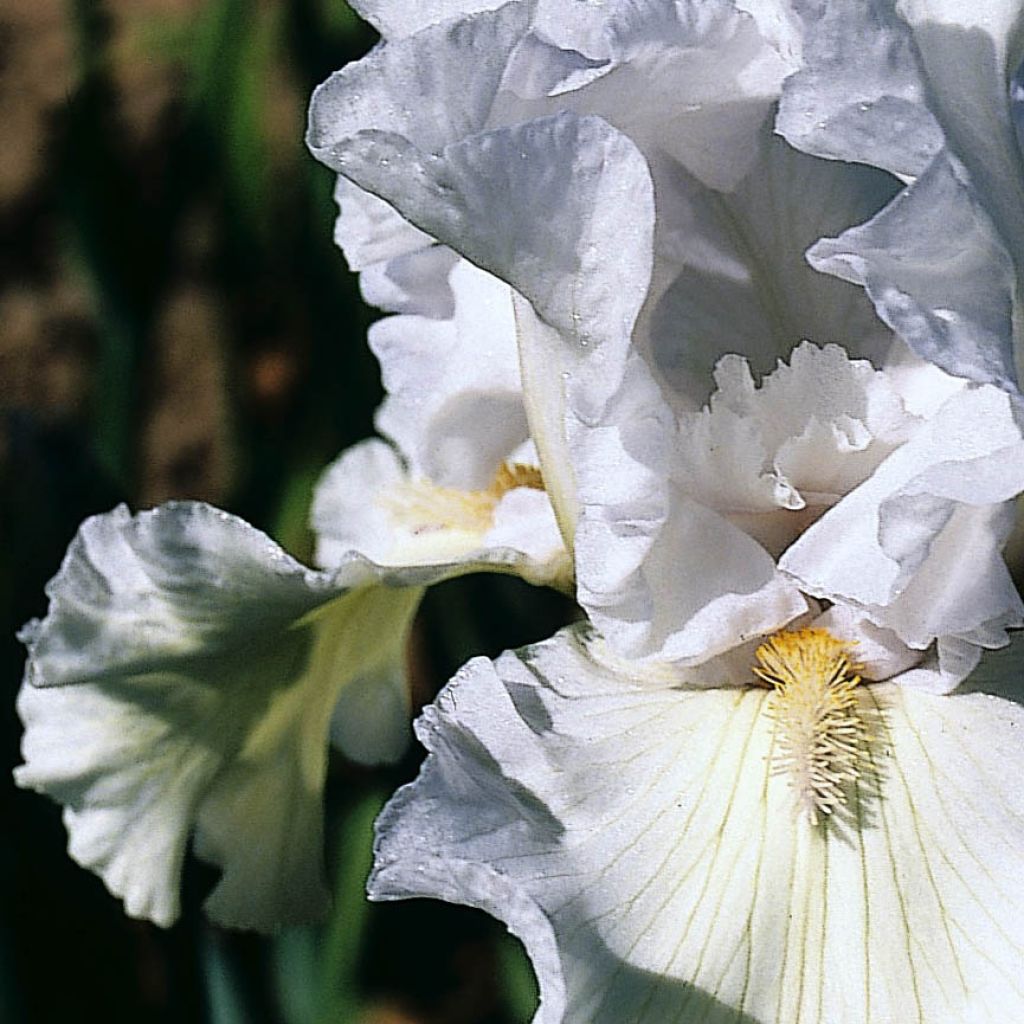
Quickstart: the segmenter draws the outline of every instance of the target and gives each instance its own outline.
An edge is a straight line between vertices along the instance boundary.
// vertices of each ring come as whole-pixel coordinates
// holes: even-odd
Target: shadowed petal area
[[[917,354],[955,375],[1011,389],[1015,386],[1013,327],[1014,265],[997,231],[974,191],[964,184],[948,157],[941,153],[919,179],[867,223],[852,228],[835,238],[824,238],[809,249],[807,257],[813,268],[865,287],[880,318],[897,332]]]
[[[790,143],[806,152],[890,168],[910,181],[909,189],[870,222],[818,243],[808,254],[813,267],[865,287],[880,315],[919,355],[958,375],[1015,390],[1020,366],[1021,249],[1024,244],[1024,205],[1020,200],[1024,171],[1013,113],[1013,76],[1024,53],[1024,12],[1015,0],[965,4],[950,0],[871,0],[865,3],[805,5],[801,10],[807,29],[804,50],[805,68],[785,82],[776,128]]]
[[[585,1021],[604,1024],[739,1020],[775,1024],[1003,1022],[1024,1015],[1024,991],[1018,970],[1024,950],[1024,902],[1016,882],[1024,865],[1024,799],[1013,781],[1023,769],[1020,646],[984,659],[973,681],[981,692],[941,698],[885,683],[859,689],[861,712],[878,731],[842,819],[819,828],[796,816],[787,776],[773,771],[773,722],[768,691],[759,688],[689,691],[615,674],[591,661],[582,635],[570,632],[492,663],[478,658],[461,671],[417,726],[430,755],[418,780],[400,792],[382,815],[370,892],[377,900],[429,895],[484,908],[524,941],[540,981],[542,1003],[534,1024]]]
[[[169,925],[177,916],[180,867],[193,830],[198,853],[224,871],[207,904],[212,917],[223,924],[264,929],[313,917],[327,907],[322,867],[322,793],[332,715],[335,735],[350,756],[370,762],[395,759],[405,747],[404,640],[424,584],[465,570],[459,563],[382,569],[349,550],[328,573],[310,570],[293,560],[266,536],[233,516],[198,503],[175,503],[132,517],[124,507],[84,522],[48,592],[51,603],[47,617],[25,628],[29,660],[18,706],[26,727],[17,784],[46,793],[64,806],[71,856],[100,875],[132,915]],[[346,691],[355,696],[344,707],[358,720],[339,724],[335,704]]]
[[[1024,242],[1024,206],[1020,198],[1024,161],[1018,148],[1009,99],[1009,82],[1024,54],[1024,11],[1016,0],[986,0],[984,4],[966,5],[953,0],[901,0],[897,9],[911,29],[923,74],[928,104],[942,128],[946,145],[966,167],[976,192],[1006,240],[1011,253],[1019,253]]]
[[[728,194],[700,187],[682,171],[657,163],[655,177],[658,202],[655,277],[637,336],[669,393],[688,408],[699,407],[711,391],[711,373],[719,358],[728,353],[742,353],[757,373],[767,373],[802,340],[840,343],[853,355],[883,366],[895,342],[862,290],[818,272],[808,265],[804,252],[819,239],[869,218],[895,195],[895,180],[875,169],[808,158],[765,131],[758,133],[759,155],[747,176]]]
[[[798,149],[818,156],[871,164],[904,175],[918,175],[943,145],[942,131],[925,103],[925,88],[909,28],[897,15],[892,0],[869,0],[854,4],[822,4],[805,8],[807,38],[804,45],[805,67],[786,81],[775,127]]]

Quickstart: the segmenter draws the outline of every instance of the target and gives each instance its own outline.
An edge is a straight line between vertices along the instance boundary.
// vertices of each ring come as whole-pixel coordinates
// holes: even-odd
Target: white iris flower
[[[63,805],[71,856],[99,874],[131,915],[169,925],[179,913],[179,876],[190,837],[198,855],[221,869],[222,877],[206,903],[211,918],[226,925],[267,929],[317,916],[328,906],[323,870],[322,801],[329,736],[348,757],[370,764],[396,760],[408,744],[409,699],[404,670],[405,640],[425,585],[471,571],[500,571],[566,589],[572,568],[547,497],[523,410],[508,287],[462,261],[387,246],[423,237],[394,216],[366,215],[369,198],[344,222],[346,244],[363,252],[365,288],[378,287],[380,305],[405,311],[374,327],[390,395],[380,415],[380,428],[395,444],[369,440],[344,453],[319,483],[314,502],[318,571],[301,565],[247,523],[201,503],[172,503],[133,517],[124,507],[84,522],[49,590],[49,613],[22,633],[30,654],[18,707],[26,727],[17,784],[44,792]],[[484,335],[490,348],[487,365],[471,372],[465,350],[466,338]]]
[[[1005,627],[1021,625],[1021,604],[998,553],[1013,511],[1001,496],[1024,485],[1024,442],[1009,394],[922,371],[926,384],[849,359],[840,348],[804,345],[757,386],[740,357],[722,359],[708,407],[678,415],[671,511],[641,569],[661,616],[643,623],[642,639],[658,645],[658,658],[628,661],[603,637],[580,630],[492,663],[474,661],[456,677],[418,726],[431,755],[418,781],[397,796],[381,820],[371,896],[380,899],[430,895],[482,907],[505,921],[531,954],[543,995],[536,1022],[805,1021],[1000,1022],[1023,1014],[1024,903],[1013,882],[1024,868],[1024,806],[1014,780],[1024,768],[1021,643],[982,653],[1006,643]],[[680,534],[705,560],[699,581],[677,578]],[[687,599],[708,578],[723,589],[710,604]]]
[[[1023,805],[1011,780],[1024,769],[1019,644],[1007,645],[1024,612],[1000,554],[1024,483],[1024,424],[1013,368],[1014,279],[1002,248],[963,236],[964,283],[905,255],[918,237],[878,242],[879,258],[914,274],[919,293],[828,259],[829,245],[898,221],[907,169],[867,158],[864,166],[807,156],[771,133],[787,77],[806,88],[822,40],[784,5],[675,2],[539,3],[362,4],[385,32],[385,44],[320,87],[311,110],[310,144],[319,158],[441,242],[512,286],[528,419],[561,528],[573,544],[579,598],[594,624],[517,655],[470,663],[424,716],[420,735],[432,753],[421,776],[383,815],[371,893],[381,899],[428,894],[489,909],[525,941],[542,987],[538,1023],[689,1021],[1001,1021],[1024,1016],[1024,907],[1014,884],[1024,865]],[[979,331],[938,298],[946,290],[989,312]]]

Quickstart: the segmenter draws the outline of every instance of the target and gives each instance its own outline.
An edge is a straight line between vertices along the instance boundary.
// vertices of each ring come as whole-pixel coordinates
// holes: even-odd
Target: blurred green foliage
[[[9,768],[17,763],[18,722],[12,706],[24,655],[12,635],[18,624],[45,612],[44,588],[81,519],[124,499],[134,506],[169,496],[213,499],[276,535],[296,556],[309,558],[308,504],[317,475],[338,450],[370,433],[381,385],[364,337],[372,317],[333,243],[332,176],[305,154],[302,144],[306,96],[331,71],[366,52],[375,38],[340,0],[217,0],[130,6],[72,0],[64,7],[74,85],[46,125],[42,167],[26,193],[2,201],[0,216],[12,253],[4,266],[20,286],[44,290],[66,275],[87,295],[85,404],[67,412],[44,410],[9,389],[0,390],[0,613],[7,625],[0,642],[6,697],[0,704]],[[328,785],[328,860],[335,879],[338,911],[327,923],[267,938],[216,931],[199,911],[212,874],[197,862],[186,868],[183,921],[167,932],[127,919],[99,881],[67,859],[59,808],[5,785],[0,870],[6,883],[0,908],[0,1020],[49,1023],[91,1015],[113,1022],[505,1024],[528,1021],[537,1001],[532,972],[518,944],[483,914],[427,902],[372,906],[361,899],[370,860],[371,822],[389,792],[416,773],[418,751],[394,770],[372,774],[338,763]],[[508,579],[468,578],[439,587],[425,602],[418,637],[427,698],[466,657],[537,639],[567,616],[565,601]],[[185,326],[199,338],[198,354],[215,368],[205,377],[169,383],[167,308],[183,294],[185,310],[210,310]],[[152,409],[177,388],[184,407],[211,388],[209,436],[192,449],[155,429]],[[135,49],[125,58],[119,25],[133,17]],[[141,132],[125,113],[133,103],[151,104]],[[153,477],[167,447],[170,476]]]

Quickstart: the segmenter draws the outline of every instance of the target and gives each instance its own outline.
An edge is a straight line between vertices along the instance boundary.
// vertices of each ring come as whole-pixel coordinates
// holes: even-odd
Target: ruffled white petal
[[[604,421],[581,432],[573,450],[582,512],[575,546],[580,600],[613,648],[624,656],[698,663],[755,636],[776,629],[807,610],[799,582],[777,576],[775,560],[808,526],[866,479],[920,427],[921,419],[907,412],[900,394],[888,376],[832,345],[821,348],[805,342],[757,386],[745,358],[724,356],[714,373],[718,389],[705,410],[681,413],[675,426],[643,362],[634,356],[618,394],[607,406]]]
[[[459,257],[450,249],[435,244],[430,247],[366,266],[360,273],[359,280],[361,293],[366,302],[387,312],[413,315],[434,320],[450,320],[455,314],[455,300],[449,281],[451,272]]]
[[[375,183],[394,180],[399,170],[406,171],[418,164],[430,176],[421,159],[398,166],[387,163],[356,176],[358,150],[353,144],[359,134],[366,133],[391,142],[405,156],[441,154],[448,145],[487,126],[501,89],[509,58],[529,29],[531,4],[506,3],[499,10],[480,13],[455,22],[428,26],[410,37],[399,38],[373,50],[366,58],[335,73],[316,90],[312,99],[307,140],[314,154],[340,173],[387,200],[408,216],[389,190],[372,187]],[[487,53],[487,61],[452,59],[470,52]]]
[[[333,574],[312,572],[292,560],[268,538],[232,516],[200,504],[173,504],[132,518],[124,508],[86,521],[48,591],[52,603],[47,617],[25,629],[30,658],[18,705],[26,727],[17,782],[64,803],[71,856],[100,875],[132,915],[168,924],[177,916],[180,869],[190,835],[195,834],[198,852],[224,872],[207,905],[212,917],[225,925],[266,929],[315,916],[327,907],[322,867],[322,794],[329,723],[339,691],[372,677],[391,690],[402,687],[401,650],[421,592],[401,570],[382,571],[351,555]],[[392,724],[391,748],[358,751],[372,760],[396,755]]]
[[[417,174],[395,179],[393,185],[408,192],[407,196],[388,195],[405,213],[443,241],[457,242],[461,253],[513,284],[527,298],[544,322],[536,326],[545,344],[519,346],[527,392],[527,417],[563,528],[571,537],[571,500],[572,485],[561,480],[568,472],[568,459],[551,456],[549,441],[563,434],[562,418],[568,409],[581,421],[592,420],[621,375],[635,318],[645,292],[650,259],[651,187],[644,162],[632,144],[601,121],[562,115],[517,128],[486,133],[448,148],[442,161],[432,158],[429,166],[445,180],[442,194],[420,187]],[[543,378],[555,384],[551,392],[530,392],[529,380]],[[357,164],[378,175],[377,163],[367,151]],[[521,317],[516,323],[521,335],[534,328]],[[529,207],[529,218],[515,212]]]
[[[635,0],[610,6],[604,30],[607,46],[607,63],[598,74],[583,76],[570,67],[567,80],[548,88],[553,100],[579,113],[596,113],[631,138],[646,155],[661,153],[685,168],[703,185],[723,192],[734,188],[757,161],[762,143],[760,128],[765,123],[790,68],[774,47],[767,44],[754,19],[722,0],[699,3],[665,3],[654,0]]]
[[[679,460],[673,472],[690,493],[712,507],[736,513],[766,513],[830,505],[869,476],[884,459],[911,436],[920,421],[906,412],[901,396],[890,379],[863,360],[851,360],[843,348],[802,343],[757,386],[746,360],[739,356],[724,356],[713,374],[717,388],[708,407],[695,414],[682,414],[679,425]]]
[[[359,135],[334,147],[343,154],[346,172],[381,189],[390,186],[388,197],[408,218],[523,293],[546,322],[558,329],[592,391],[591,402],[597,403],[614,387],[627,350],[632,325],[645,292],[650,259],[651,187],[644,162],[631,143],[598,119],[561,115],[517,128],[497,130],[448,147],[442,159],[405,152],[385,160],[402,164],[403,176],[383,179],[381,159],[387,147],[409,148],[395,137]],[[608,260],[614,252],[615,275],[608,273]]]
[[[377,263],[391,261],[421,251],[433,245],[433,240],[408,222],[385,201],[361,189],[340,175],[336,183],[334,197],[339,209],[334,235],[336,244],[341,248],[351,269],[360,272]]]
[[[1012,695],[1013,701],[978,693],[939,698],[883,683],[864,692],[879,710],[876,777],[861,779],[847,821],[818,830],[795,818],[786,776],[772,773],[772,725],[766,692],[755,688],[694,692],[635,683],[597,668],[569,635],[514,655],[469,663],[419,723],[419,733],[431,753],[417,782],[399,793],[382,815],[370,893],[377,900],[429,895],[481,907],[506,922],[532,955],[543,999],[534,1023],[663,1024],[685,1020],[828,1024],[895,1022],[997,1024],[1023,1016],[1024,903],[1015,881],[1024,869],[1024,803],[1015,781],[1022,770],[1019,645],[975,674],[975,688]]]
[[[414,224],[513,286],[529,300],[539,315],[563,335],[568,350],[560,363],[573,360],[588,371],[594,405],[615,386],[635,318],[646,291],[650,267],[653,202],[646,164],[633,144],[602,120],[563,113],[549,117],[537,116],[570,105],[561,101],[539,107],[515,102],[508,85],[525,73],[513,57],[530,30],[530,5],[509,5],[492,14],[480,14],[456,25],[438,26],[387,46],[355,68],[343,70],[318,89],[313,101],[308,141],[315,155],[365,188],[383,196]],[[496,127],[515,118],[535,118],[510,128]],[[487,52],[486,68],[472,54]]]
[[[635,357],[629,362],[624,386],[608,406],[602,423],[581,430],[573,446],[581,509],[575,544],[579,601],[611,645],[621,656],[693,663],[703,661],[749,637],[777,628],[807,609],[798,589],[777,576],[773,559],[759,543],[712,508],[694,501],[682,475],[672,482],[674,448],[694,441],[685,431],[677,434],[643,362]]]
[[[858,289],[839,286],[806,268],[802,253],[815,239],[866,219],[892,196],[892,178],[867,169],[807,159],[770,140],[766,122],[790,64],[758,31],[757,21],[727,4],[631,3],[607,8],[600,62],[580,65],[569,51],[571,37],[546,50],[543,8],[533,28],[524,6],[510,6],[392,43],[356,67],[340,72],[318,90],[311,112],[310,146],[317,157],[392,203],[417,225],[519,289],[567,339],[602,343],[607,364],[594,381],[585,419],[593,418],[621,363],[621,345],[613,351],[605,336],[632,326],[650,274],[650,227],[640,199],[647,163],[657,182],[656,280],[639,338],[675,388],[689,395],[698,392],[719,355],[737,349],[750,355],[761,372],[804,337],[843,342],[859,355],[883,355],[891,341]],[[547,204],[543,198],[560,179],[542,149],[566,145],[541,126],[557,111],[597,115],[620,130],[645,155],[635,169],[623,153],[610,187]],[[506,166],[468,157],[488,140]],[[496,127],[518,121],[517,145],[504,145]],[[578,190],[586,179],[571,152],[557,155],[561,166],[573,167]],[[467,78],[474,51],[489,53],[488,67]],[[555,290],[582,255],[593,253],[580,273]],[[556,222],[565,242],[542,231]],[[481,220],[499,229],[482,238]],[[672,381],[677,368],[691,379]],[[469,184],[467,171],[483,179]]]
[[[999,553],[1012,525],[1012,500],[1024,487],[1024,439],[1011,396],[991,386],[972,387],[955,395],[865,481],[810,527],[780,560],[780,567],[808,593],[857,606],[876,623],[895,630],[908,645],[924,649],[936,636],[956,635],[984,646],[999,646],[1003,627],[1021,624],[1024,609]]]
[[[969,184],[1014,253],[1024,241],[1024,213],[1019,202],[1019,188],[1024,172],[1007,86],[1024,53],[1021,41],[1021,11],[1015,0],[992,0],[966,5],[953,0],[902,0],[849,5],[828,5],[809,15],[804,54],[807,67],[787,82],[777,127],[793,144],[806,151],[846,160],[865,161],[916,177],[936,158],[944,163],[943,146],[951,152],[969,177]]]
[[[1024,208],[1020,202],[1020,191],[1024,176],[1024,159],[1019,148],[1010,108],[1008,84],[1024,54],[1022,32],[1024,17],[1016,0],[990,0],[974,5],[964,5],[952,0],[898,0],[897,9],[911,29],[926,83],[928,103],[943,129],[945,143],[968,170],[973,187],[1014,254],[1024,248]]]
[[[450,317],[402,315],[389,317],[371,326],[369,344],[380,361],[387,397],[377,416],[377,429],[395,441],[416,469],[442,485],[473,489],[488,485],[496,464],[509,455],[529,434],[521,387],[510,287],[464,260],[458,260],[445,276],[454,302]]]
[[[526,439],[528,429],[522,397],[511,289],[418,230],[382,200],[339,177],[336,195],[341,208],[336,235],[352,268],[360,271],[360,283],[365,300],[396,314],[370,326],[369,344],[380,361],[387,396],[377,415],[377,428],[397,445],[414,470],[443,485],[473,489],[487,486],[497,464]]]
[[[1014,364],[1014,325],[1019,334],[1021,286],[1011,258],[1024,247],[1024,212],[1019,199],[1024,167],[1013,111],[1011,80],[1022,57],[1020,7],[1011,0],[991,0],[971,6],[943,0],[908,0],[904,2],[828,6],[812,18],[804,52],[808,67],[787,82],[777,127],[795,146],[828,156],[877,163],[915,178],[907,192],[868,224],[822,243],[809,254],[813,266],[864,286],[881,316],[919,355],[969,379],[1014,388],[1020,367],[1020,344]]]

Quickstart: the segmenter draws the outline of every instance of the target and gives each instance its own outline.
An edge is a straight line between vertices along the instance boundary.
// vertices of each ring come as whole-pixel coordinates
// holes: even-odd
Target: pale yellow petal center
[[[382,500],[396,523],[414,535],[419,535],[443,530],[485,534],[493,525],[495,509],[505,494],[517,488],[545,490],[541,471],[535,466],[518,463],[502,463],[489,487],[478,490],[463,490],[441,486],[425,479],[405,482],[392,489]]]

